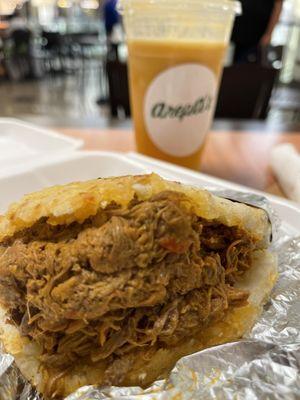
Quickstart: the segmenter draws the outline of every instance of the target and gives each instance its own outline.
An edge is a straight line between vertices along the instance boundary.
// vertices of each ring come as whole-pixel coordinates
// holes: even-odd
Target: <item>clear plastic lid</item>
[[[149,39],[162,40],[169,39],[181,41],[199,40],[214,41],[228,43],[234,18],[236,14],[241,12],[241,7],[239,2],[232,0],[119,0],[118,7],[123,16],[127,39]]]
[[[239,1],[231,0],[118,0],[118,9],[122,14],[140,12],[153,10],[180,11],[185,11],[194,12],[208,10],[215,11],[230,12],[237,15],[241,14],[241,5]]]

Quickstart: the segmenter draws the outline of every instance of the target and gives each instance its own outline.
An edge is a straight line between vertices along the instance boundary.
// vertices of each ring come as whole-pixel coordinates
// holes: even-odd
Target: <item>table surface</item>
[[[269,165],[270,153],[273,146],[279,143],[288,142],[294,144],[300,152],[300,132],[256,132],[218,131],[209,133],[207,144],[204,151],[201,169],[201,172],[230,181],[241,184],[277,195],[284,196],[271,171]],[[60,129],[61,132],[70,136],[83,139],[85,143],[84,149],[89,150],[98,150],[126,152],[135,150],[135,143],[133,131],[120,130],[76,129]]]

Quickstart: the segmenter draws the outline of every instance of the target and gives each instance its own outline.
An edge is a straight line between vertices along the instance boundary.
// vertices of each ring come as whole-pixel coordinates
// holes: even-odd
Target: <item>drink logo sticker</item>
[[[210,125],[214,110],[217,82],[214,73],[206,67],[198,64],[183,64],[164,71],[155,78],[150,85],[145,97],[144,108],[144,116],[147,130],[149,135],[156,146],[162,151],[169,155],[181,157],[188,156],[196,152],[203,142]]]

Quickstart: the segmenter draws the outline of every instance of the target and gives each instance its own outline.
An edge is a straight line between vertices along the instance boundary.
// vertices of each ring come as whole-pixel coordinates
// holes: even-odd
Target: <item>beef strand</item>
[[[172,346],[213,321],[221,319],[229,307],[239,307],[247,304],[248,293],[236,289],[232,286],[251,265],[251,253],[256,246],[242,230],[235,227],[230,228],[214,221],[207,221],[196,216],[186,195],[174,192],[164,192],[142,203],[134,199],[125,210],[113,203],[82,225],[75,223],[67,227],[47,227],[47,221],[43,220],[31,229],[18,235],[1,247],[0,264],[0,295],[4,304],[10,311],[11,320],[21,328],[21,333],[40,343],[43,349],[41,362],[63,370],[79,359],[95,362],[108,359],[114,363],[129,367],[132,359],[131,354],[135,349],[142,347],[148,352],[162,346]]]

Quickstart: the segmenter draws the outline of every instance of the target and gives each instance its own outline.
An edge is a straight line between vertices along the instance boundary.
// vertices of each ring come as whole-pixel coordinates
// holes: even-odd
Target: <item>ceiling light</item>
[[[58,0],[57,2],[57,6],[60,8],[71,8],[72,6],[72,1],[68,0]]]
[[[17,7],[21,7],[25,1],[26,0],[0,0],[0,14],[3,15],[8,15],[13,14],[15,10]]]
[[[99,2],[96,0],[82,0],[80,3],[81,8],[87,9],[91,9],[95,10],[99,8]]]

